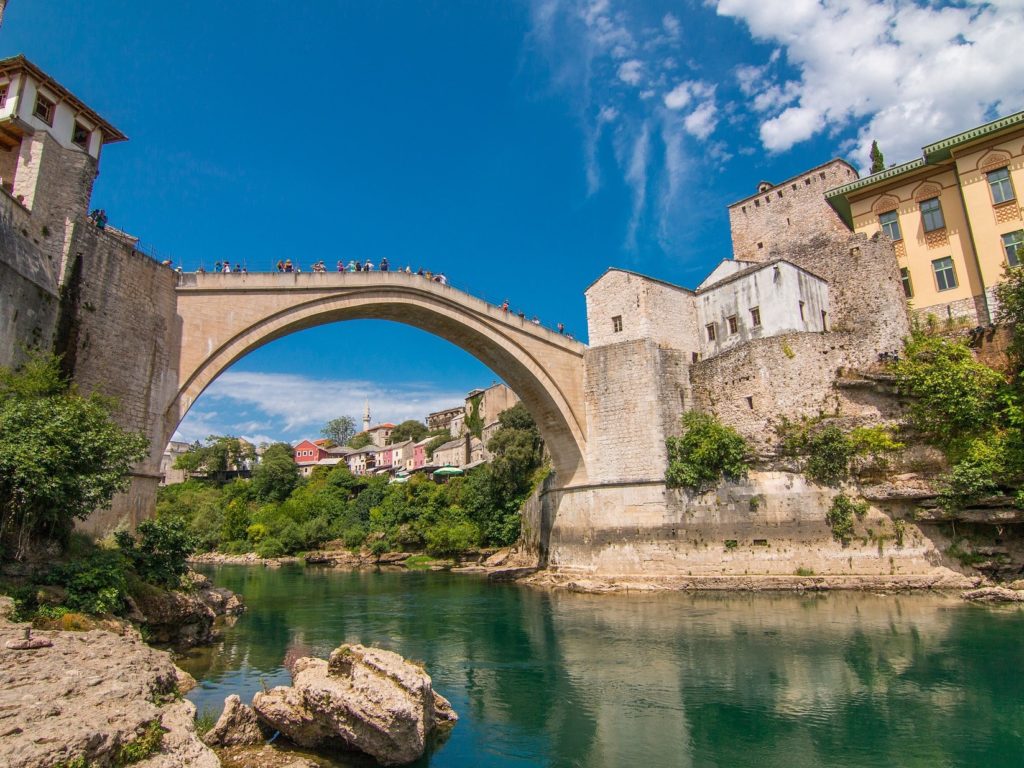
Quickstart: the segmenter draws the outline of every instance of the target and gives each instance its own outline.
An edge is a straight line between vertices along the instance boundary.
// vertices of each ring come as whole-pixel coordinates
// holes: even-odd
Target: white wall
[[[14,114],[20,119],[37,130],[44,130],[52,136],[65,148],[82,151],[82,148],[71,142],[76,114],[69,104],[60,100],[57,94],[44,88],[43,95],[57,103],[52,127],[33,115],[37,93],[37,84],[32,77],[27,77],[23,94],[18,98],[19,82],[12,81],[4,109],[0,111],[0,118]],[[102,138],[100,130],[84,117],[78,116],[78,121],[92,130],[88,144],[88,154],[98,159]],[[16,77],[17,81],[26,75],[22,74]]]
[[[821,313],[829,311],[828,286],[824,281],[786,262],[777,262],[699,293],[696,300],[702,358],[712,357],[745,341],[792,332],[819,332],[825,330]],[[760,312],[761,327],[754,327],[750,310],[756,307]],[[715,323],[716,337],[714,341],[707,340],[706,325]],[[737,333],[730,333],[728,322],[730,315],[737,318]],[[802,301],[804,305],[802,319],[800,307]]]

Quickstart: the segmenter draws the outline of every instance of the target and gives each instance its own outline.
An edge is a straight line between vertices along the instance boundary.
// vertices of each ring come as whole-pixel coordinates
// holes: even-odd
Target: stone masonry
[[[790,248],[820,234],[847,235],[849,230],[824,199],[824,191],[856,179],[858,173],[847,162],[836,159],[777,184],[760,182],[757,193],[728,206],[734,259],[763,261],[773,257],[788,254]]]

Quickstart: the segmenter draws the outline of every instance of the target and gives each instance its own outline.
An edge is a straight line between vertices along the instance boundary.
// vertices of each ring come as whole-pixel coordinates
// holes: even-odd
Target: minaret
[[[371,425],[371,418],[370,413],[369,402],[367,398],[365,405],[364,413],[363,418],[363,431],[365,432],[369,430]]]

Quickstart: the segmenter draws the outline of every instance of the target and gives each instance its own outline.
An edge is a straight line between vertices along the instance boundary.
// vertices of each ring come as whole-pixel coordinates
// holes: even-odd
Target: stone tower
[[[363,431],[365,432],[369,431],[371,424],[371,419],[369,403],[368,398],[365,403],[363,418]]]

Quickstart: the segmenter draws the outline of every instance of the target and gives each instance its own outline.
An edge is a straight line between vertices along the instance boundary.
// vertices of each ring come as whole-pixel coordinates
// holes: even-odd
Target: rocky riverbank
[[[9,598],[0,598],[0,764],[17,768],[50,768],[56,765],[122,765],[130,762],[141,768],[214,768],[221,763],[195,732],[195,707],[180,695],[196,682],[174,665],[168,653],[148,647],[133,628],[125,625],[121,633],[101,630],[71,632],[31,630],[30,624],[12,622],[8,617],[13,606]],[[35,647],[21,651],[28,631]]]

